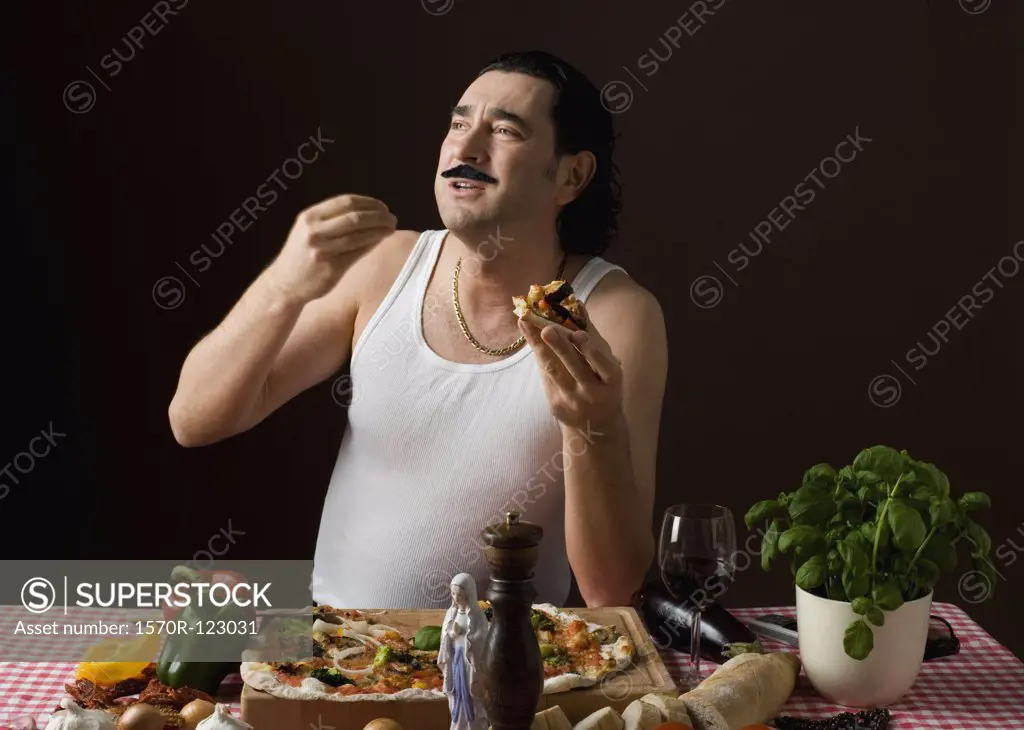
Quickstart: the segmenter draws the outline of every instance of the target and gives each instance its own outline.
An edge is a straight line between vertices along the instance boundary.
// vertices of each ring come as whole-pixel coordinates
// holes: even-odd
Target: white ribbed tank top
[[[351,360],[352,389],[348,420],[322,511],[311,582],[312,597],[318,604],[363,608],[437,608],[450,606],[449,580],[464,571],[476,577],[479,597],[485,597],[490,575],[479,538],[480,530],[513,509],[545,530],[534,580],[538,601],[564,605],[571,583],[564,532],[564,490],[561,430],[549,409],[535,358],[528,344],[506,358],[483,364],[462,364],[443,359],[425,343],[422,326],[425,293],[447,231],[424,231],[390,290],[358,339]],[[584,302],[604,274],[622,268],[593,257],[571,283]],[[425,306],[450,306],[450,301],[434,302],[431,295]]]

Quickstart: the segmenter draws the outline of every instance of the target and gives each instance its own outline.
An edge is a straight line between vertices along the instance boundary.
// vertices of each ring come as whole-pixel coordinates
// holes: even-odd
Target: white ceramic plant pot
[[[900,700],[914,684],[923,661],[929,625],[932,594],[906,603],[895,611],[886,611],[884,627],[870,625],[874,636],[873,650],[865,660],[857,661],[846,654],[843,642],[845,630],[858,617],[853,611],[850,603],[818,597],[796,587],[797,623],[800,656],[809,681],[821,696],[836,704],[863,709],[888,706]]]

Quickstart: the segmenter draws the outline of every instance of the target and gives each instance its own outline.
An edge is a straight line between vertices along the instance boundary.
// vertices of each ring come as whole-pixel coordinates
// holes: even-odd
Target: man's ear
[[[556,205],[563,206],[569,204],[580,196],[595,174],[597,165],[596,158],[592,152],[585,150],[572,155],[565,155],[559,164],[560,181],[558,193],[556,197]]]

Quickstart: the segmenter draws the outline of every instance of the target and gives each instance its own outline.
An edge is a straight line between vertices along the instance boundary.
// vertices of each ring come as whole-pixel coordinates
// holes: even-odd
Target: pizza
[[[531,619],[540,647],[544,668],[544,695],[594,685],[610,675],[627,669],[631,666],[635,652],[632,642],[615,627],[591,623],[578,615],[550,604],[540,604],[532,606]]]
[[[540,327],[555,323],[572,330],[586,330],[587,326],[581,310],[581,304],[569,283],[561,280],[556,280],[546,285],[531,285],[527,297],[513,296],[514,312],[519,318],[527,320]]]
[[[252,688],[286,699],[326,699],[338,701],[371,700],[380,701],[444,697],[442,672],[437,664],[440,626],[420,627],[418,631],[404,630],[384,624],[381,611],[371,616],[357,611],[320,613],[311,628],[311,656],[291,661],[263,661],[256,652],[247,652],[241,665],[241,677]],[[537,604],[532,607],[531,618],[544,666],[544,695],[597,684],[609,675],[629,668],[635,652],[632,642],[615,627],[589,623],[582,617],[549,604]],[[479,601],[489,620],[492,612],[488,601]]]

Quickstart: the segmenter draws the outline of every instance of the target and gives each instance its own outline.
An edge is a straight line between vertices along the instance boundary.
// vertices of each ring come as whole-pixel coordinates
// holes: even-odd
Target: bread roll
[[[740,730],[749,725],[764,723],[775,717],[792,694],[801,665],[797,655],[785,651],[767,654],[745,653],[731,659],[721,666],[695,689],[681,696],[696,730]]]
[[[622,713],[622,718],[624,725],[624,730],[652,730],[662,722],[662,714],[658,708],[650,704],[643,702],[638,699],[629,704]]]
[[[581,720],[574,728],[574,730],[624,730],[624,723],[622,718],[612,707],[604,707]]]
[[[535,719],[531,726],[531,730],[572,730],[572,726],[561,707],[556,705],[540,712],[535,715]]]
[[[664,693],[649,693],[640,698],[641,702],[648,704],[658,709],[662,722],[675,722],[690,726],[694,725],[690,719],[684,703],[675,693],[668,694]]]

